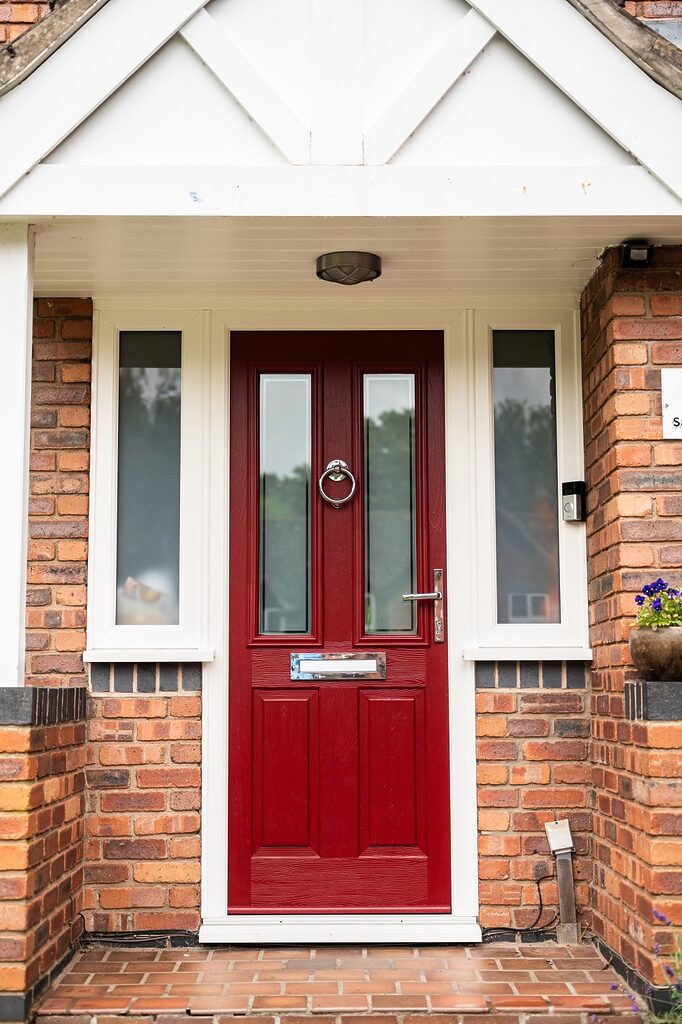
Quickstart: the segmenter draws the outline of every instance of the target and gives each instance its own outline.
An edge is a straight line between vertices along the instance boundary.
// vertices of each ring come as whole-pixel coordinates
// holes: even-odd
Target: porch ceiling
[[[628,238],[643,237],[656,244],[682,243],[682,217],[578,218],[433,218],[117,218],[65,219],[37,225],[35,291],[40,296],[90,295],[101,301],[162,302],[167,305],[230,305],[254,300],[288,304],[323,302],[355,306],[425,302],[442,305],[497,299],[515,304],[529,300],[576,300],[597,266],[600,250]],[[315,278],[315,259],[321,252],[357,248],[379,253],[384,261],[384,275],[369,288],[335,288]]]

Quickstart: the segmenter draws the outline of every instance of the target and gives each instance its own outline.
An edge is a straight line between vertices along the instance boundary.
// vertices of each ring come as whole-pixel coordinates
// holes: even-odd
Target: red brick
[[[176,768],[162,767],[158,768],[138,768],[137,773],[137,784],[141,789],[150,788],[197,788],[200,784],[201,777],[199,768],[195,767]]]
[[[71,316],[76,316],[91,317],[92,313],[92,300],[89,298],[46,298],[37,300],[37,308],[39,317],[46,317],[61,318]]]
[[[560,740],[556,741],[529,741],[523,745],[523,756],[529,760],[538,761],[567,761],[572,760],[581,761],[586,759],[588,755],[588,748],[587,743],[582,741]]]

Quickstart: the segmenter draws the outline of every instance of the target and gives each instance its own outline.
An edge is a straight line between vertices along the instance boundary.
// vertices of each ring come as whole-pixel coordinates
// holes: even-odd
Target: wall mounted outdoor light
[[[382,270],[382,262],[381,257],[373,253],[350,251],[341,251],[328,253],[318,256],[316,263],[316,272],[318,277],[329,282],[345,285],[354,285],[374,280],[381,276]]]
[[[621,246],[621,266],[624,268],[645,268],[649,266],[651,255],[651,245],[645,241],[633,241],[624,241]]]

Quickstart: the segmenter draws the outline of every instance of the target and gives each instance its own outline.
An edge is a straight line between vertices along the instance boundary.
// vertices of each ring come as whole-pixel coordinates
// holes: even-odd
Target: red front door
[[[447,655],[441,600],[403,600],[403,594],[438,592],[443,584],[435,571],[445,568],[443,338],[439,332],[392,332],[238,333],[232,336],[231,428],[229,912],[234,913],[417,913],[450,911]]]

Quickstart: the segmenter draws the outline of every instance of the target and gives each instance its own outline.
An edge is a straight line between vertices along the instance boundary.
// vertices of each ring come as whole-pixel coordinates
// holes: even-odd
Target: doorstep
[[[157,1020],[159,1024],[200,1023],[244,1024],[245,1018],[253,1018],[261,1024],[300,1024],[302,1016],[321,1024],[360,1024],[359,1018],[380,1018],[384,1024],[423,1024],[427,1016],[443,1024],[482,1015],[510,1024],[530,1018],[533,1024],[547,1024],[547,1017],[561,1017],[561,1024],[588,1024],[589,1018],[632,1013],[630,998],[615,988],[620,980],[591,944],[564,947],[551,943],[531,944],[497,943],[483,946],[357,946],[284,948],[210,947],[160,949],[113,946],[89,946],[80,951],[37,1006],[39,1024],[91,1024],[115,1024],[114,1018],[128,1024]]]

